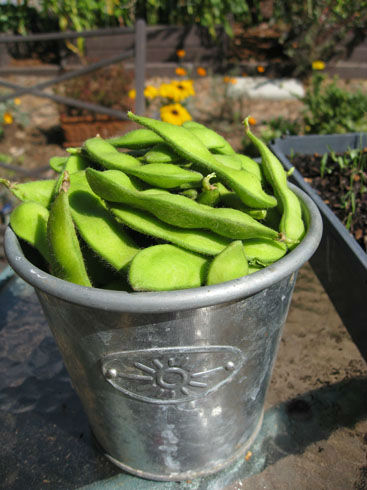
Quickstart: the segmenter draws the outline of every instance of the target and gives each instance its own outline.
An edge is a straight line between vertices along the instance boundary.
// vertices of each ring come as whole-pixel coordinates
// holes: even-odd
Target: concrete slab
[[[235,98],[244,97],[252,99],[269,99],[276,100],[295,99],[298,97],[303,97],[305,93],[304,87],[300,81],[295,79],[272,79],[264,77],[234,77],[237,82],[228,86],[228,96]]]

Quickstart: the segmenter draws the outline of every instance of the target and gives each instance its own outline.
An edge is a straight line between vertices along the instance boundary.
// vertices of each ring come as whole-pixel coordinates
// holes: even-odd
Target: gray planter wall
[[[318,206],[323,218],[324,231],[322,240],[318,249],[310,261],[311,265],[339,314],[350,334],[363,356],[367,361],[367,255],[331,210],[305,180],[296,169],[290,179],[308,194]],[[322,154],[331,150],[342,153],[349,148],[357,148],[361,145],[367,146],[367,135],[358,133],[340,135],[326,135],[292,136],[278,139],[269,145],[271,149],[278,157],[286,169],[290,169],[292,165],[287,157],[292,153],[303,154]]]

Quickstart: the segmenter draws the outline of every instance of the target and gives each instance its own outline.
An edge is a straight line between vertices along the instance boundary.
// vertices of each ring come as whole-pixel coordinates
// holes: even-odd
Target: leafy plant
[[[353,223],[353,219],[357,209],[356,203],[363,201],[363,196],[367,195],[367,150],[360,147],[356,149],[348,149],[343,155],[337,154],[331,150],[323,155],[320,164],[320,174],[322,178],[326,173],[330,174],[335,171],[340,172],[340,179],[344,176],[348,179],[347,191],[341,197],[341,207],[345,213],[344,223],[347,229],[351,229]]]
[[[305,109],[303,113],[303,124],[305,133],[320,134],[326,134],[352,132],[367,131],[367,126],[366,114],[367,112],[367,93],[362,91],[361,89],[350,91],[345,90],[338,86],[336,78],[331,82],[326,80],[325,74],[315,73],[312,78],[310,87],[308,88],[304,97],[300,99],[305,105]]]
[[[306,0],[302,1],[276,0],[274,4],[274,20],[283,25],[283,34],[280,40],[284,47],[284,53],[295,66],[295,75],[308,75],[313,61],[322,59],[326,61],[350,49],[365,36],[365,27],[367,20],[367,0]]]
[[[3,135],[5,127],[15,124],[18,124],[24,127],[29,123],[29,117],[27,113],[20,108],[21,103],[20,99],[16,98],[16,99],[5,101],[7,102],[0,103],[0,137]]]
[[[114,64],[116,65],[101,69],[91,74],[84,75],[67,81],[59,85],[54,89],[57,94],[62,95],[83,101],[90,102],[119,110],[126,110],[131,104],[131,100],[128,95],[131,88],[132,80],[132,73],[126,70],[122,64]],[[75,116],[89,113],[84,109],[61,105],[59,110],[63,114]]]

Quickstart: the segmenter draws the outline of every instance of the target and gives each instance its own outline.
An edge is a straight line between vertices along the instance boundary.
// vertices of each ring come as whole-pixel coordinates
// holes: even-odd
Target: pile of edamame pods
[[[69,157],[52,157],[49,165],[60,174],[56,180],[43,180],[17,184],[1,179],[21,202],[11,213],[10,224],[16,235],[37,250],[50,273],[62,279],[84,286],[129,291],[157,291],[182,289],[217,284],[250,274],[278,260],[302,240],[305,230],[300,201],[287,185],[287,175],[280,163],[261,140],[250,131],[247,117],[244,122],[244,130],[261,155],[261,163],[237,153],[223,137],[201,124],[191,121],[180,126],[129,113],[128,118],[142,126],[120,137],[103,139],[99,136],[86,140],[81,148],[68,148]]]

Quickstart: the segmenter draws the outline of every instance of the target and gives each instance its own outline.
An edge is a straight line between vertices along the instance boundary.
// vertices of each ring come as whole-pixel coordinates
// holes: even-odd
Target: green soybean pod
[[[0,178],[0,184],[2,184],[6,187],[11,191],[13,195],[21,201],[32,201],[37,202],[46,208],[50,205],[56,181],[54,180],[41,180],[22,183],[13,182],[13,183],[6,179]]]
[[[289,188],[287,182],[287,175],[281,163],[277,158],[260,139],[253,135],[249,127],[248,117],[244,121],[246,134],[258,149],[262,157],[262,166],[266,180],[273,188],[274,192],[277,197],[282,215],[279,226],[279,230],[284,234],[284,238],[288,244],[289,249],[294,248],[302,239],[305,233],[305,228],[302,216],[301,204],[298,198]]]
[[[196,171],[186,169],[176,165],[167,163],[152,163],[143,165],[140,167],[132,169],[130,168],[125,171],[127,174],[132,175],[148,184],[165,189],[175,188],[187,185],[191,187],[195,185],[199,186],[203,178],[202,174]]]
[[[80,235],[91,249],[117,271],[124,269],[129,263],[138,250],[137,246],[122,226],[118,224],[108,211],[99,197],[93,192],[88,183],[84,171],[70,175],[69,199],[71,215]]]
[[[120,152],[110,143],[98,136],[93,138],[88,139],[84,142],[83,149],[90,158],[100,164],[105,168],[126,171],[126,169],[138,167],[142,165],[140,161],[129,154]]]
[[[253,159],[245,155],[237,153],[236,155],[239,160],[241,161],[241,165],[242,169],[243,169],[254,174],[260,181],[263,181],[263,175],[261,169],[261,164],[260,164]]]
[[[162,142],[157,144],[151,149],[146,152],[142,158],[145,162],[150,163],[174,163],[178,162],[182,159],[170,147],[166,143]]]
[[[263,209],[251,208],[243,204],[243,203],[239,198],[237,194],[225,188],[225,186],[219,182],[215,184],[218,190],[219,194],[219,203],[225,207],[233,208],[241,211],[247,214],[253,218],[259,220],[264,220],[268,214],[268,212],[274,208],[267,209]],[[267,224],[271,228],[273,227]]]
[[[177,126],[164,122],[141,116],[137,116],[128,111],[128,117],[132,120],[145,126],[159,134],[178,153],[189,161],[192,161],[210,171],[214,171],[219,179],[232,188],[233,191],[237,193],[242,201],[247,205],[251,207],[267,208],[276,206],[277,202],[275,198],[265,193],[261,186],[260,181],[252,174],[243,170],[238,170],[227,167],[219,163],[211,153],[195,135],[183,126]]]
[[[79,243],[70,211],[67,190],[67,174],[65,171],[64,181],[59,193],[52,204],[48,221],[47,230],[50,253],[50,260],[52,272],[55,276],[79,285],[90,287],[92,286],[87,273]]]
[[[50,263],[50,256],[47,235],[47,224],[49,216],[49,211],[39,203],[30,201],[27,201],[22,203],[12,210],[10,217],[10,224],[13,230],[18,237],[24,240],[38,250],[47,262]]]
[[[121,136],[109,138],[105,141],[117,148],[138,149],[144,148],[148,148],[164,141],[154,132],[148,129],[141,128],[139,129],[133,130]]]
[[[244,251],[242,243],[239,239],[231,243],[218,255],[213,259],[209,266],[208,271],[206,285],[212,285],[228,281],[242,277],[248,274],[248,263]]]
[[[257,264],[249,264],[248,273],[248,275],[252,274],[261,270],[265,267]]]
[[[148,247],[138,252],[132,261],[129,270],[128,279],[130,284],[135,291],[164,291],[193,288],[201,286],[203,284],[206,272],[207,262],[206,258],[170,244],[164,244]]]
[[[263,266],[268,265],[278,260],[284,256],[287,252],[287,247],[285,243],[273,240],[262,238],[254,238],[252,239],[244,240],[243,243],[244,252],[247,258],[250,263],[256,263]]]
[[[213,130],[208,128],[204,125],[196,122],[188,121],[183,124],[184,127],[188,129],[209,148],[220,154],[231,155],[236,153],[231,146],[226,140],[226,139]]]
[[[237,170],[241,170],[242,166],[241,162],[237,157],[237,155],[213,154],[214,157],[219,163],[231,168],[233,168]]]
[[[67,156],[54,156],[49,160],[49,164],[52,169],[56,172],[59,173],[63,171],[65,164],[68,158]]]
[[[165,223],[154,216],[147,212],[124,205],[113,203],[108,203],[109,210],[113,214],[117,221],[128,227],[146,235],[151,236],[169,242],[182,248],[206,255],[216,255],[222,251],[228,244],[229,240],[224,237],[215,234],[201,229],[191,230],[184,229]]]
[[[271,238],[278,238],[278,233],[256,221],[248,215],[238,210],[227,208],[213,208],[198,203],[182,195],[167,193],[148,195],[141,192],[128,189],[123,182],[122,172],[112,171],[100,172],[90,168],[85,171],[88,181],[93,191],[102,198],[108,201],[124,203],[149,212],[166,223],[185,228],[199,228],[208,229],[220,235],[235,239],[242,239],[260,236]]]

